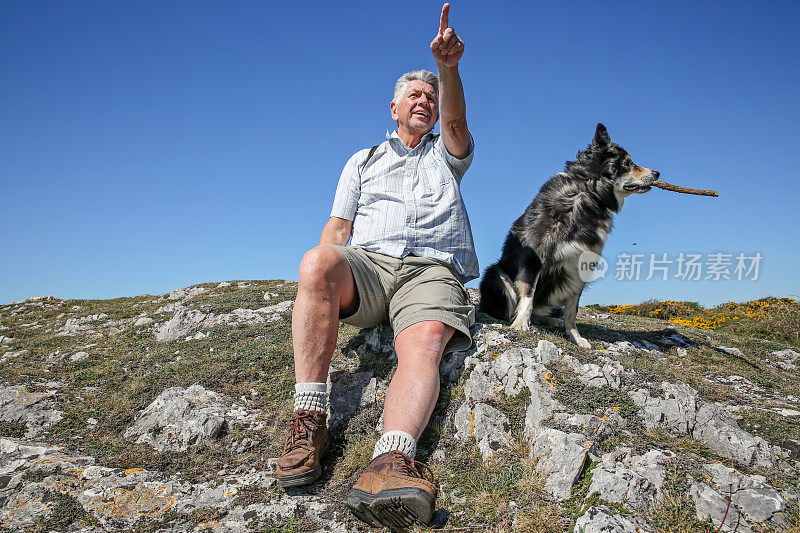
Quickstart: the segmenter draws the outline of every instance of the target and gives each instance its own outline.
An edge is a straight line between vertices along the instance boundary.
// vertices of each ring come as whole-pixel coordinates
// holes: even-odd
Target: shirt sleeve
[[[459,159],[448,152],[441,135],[436,139],[435,149],[445,161],[458,181],[460,182],[462,178],[471,164],[474,153],[474,141],[470,131],[469,136],[469,145],[468,154],[463,158]]]
[[[353,221],[355,218],[361,186],[360,173],[360,164],[364,158],[362,151],[355,154],[347,161],[340,177],[334,199],[331,216]]]

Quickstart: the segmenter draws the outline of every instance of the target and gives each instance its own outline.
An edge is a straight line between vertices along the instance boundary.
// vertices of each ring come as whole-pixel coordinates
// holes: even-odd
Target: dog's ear
[[[606,127],[602,123],[598,123],[596,129],[593,141],[594,144],[599,147],[606,146],[611,143]]]

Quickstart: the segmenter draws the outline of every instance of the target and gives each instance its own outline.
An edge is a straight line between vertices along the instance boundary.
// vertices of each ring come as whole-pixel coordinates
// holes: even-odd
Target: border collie
[[[531,320],[552,325],[561,324],[550,316],[550,312],[563,305],[564,325],[567,336],[581,348],[591,348],[590,343],[580,336],[575,323],[579,299],[587,281],[580,271],[587,257],[599,257],[612,226],[612,218],[621,208],[626,197],[633,193],[646,193],[659,176],[659,172],[636,165],[626,150],[612,142],[604,125],[598,123],[593,140],[587,149],[578,153],[575,161],[567,162],[564,171],[553,176],[544,184],[523,215],[514,222],[504,243],[500,260],[486,269],[480,284],[480,309],[499,320],[511,321],[512,329],[527,331]]]

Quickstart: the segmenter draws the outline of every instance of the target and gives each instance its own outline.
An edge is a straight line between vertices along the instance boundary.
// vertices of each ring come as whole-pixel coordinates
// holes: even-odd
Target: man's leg
[[[351,269],[345,255],[340,251],[330,246],[320,246],[307,251],[300,264],[298,293],[294,305],[292,317],[292,330],[296,383],[326,382],[331,358],[336,345],[338,334],[339,312],[351,306],[356,299],[357,292]]]
[[[406,528],[417,522],[429,523],[433,514],[437,488],[424,471],[427,467],[413,460],[416,450],[416,441],[422,433],[436,404],[439,392],[439,364],[445,347],[454,333],[454,328],[437,321],[421,321],[405,328],[395,338],[395,347],[398,358],[398,368],[389,386],[384,413],[384,433],[376,445],[373,460],[344,500],[356,517],[374,526],[387,526],[393,528]]]
[[[342,251],[329,246],[319,246],[306,253],[300,265],[298,294],[294,306],[292,320],[292,329],[295,364],[296,388],[294,403],[294,412],[290,420],[286,444],[277,464],[278,482],[285,487],[305,485],[317,480],[322,471],[320,460],[328,446],[326,414],[328,400],[326,384],[328,370],[338,335],[339,312],[355,303],[357,293],[351,269]]]
[[[444,349],[454,333],[454,328],[437,321],[423,321],[412,325],[401,331],[395,338],[395,348],[398,359],[398,367],[388,389],[384,411],[384,436],[376,449],[376,456],[390,449],[399,449],[413,458],[417,442],[427,424],[438,399],[440,385],[439,366]],[[403,447],[394,447],[390,435],[394,434],[401,439],[403,433],[413,438],[413,450]]]

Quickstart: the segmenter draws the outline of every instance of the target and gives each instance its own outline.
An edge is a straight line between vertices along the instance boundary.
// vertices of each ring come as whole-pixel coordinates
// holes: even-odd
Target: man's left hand
[[[463,41],[448,24],[450,3],[444,3],[442,10],[440,24],[437,36],[432,41],[430,47],[437,65],[447,67],[456,67],[463,53],[465,46]]]

